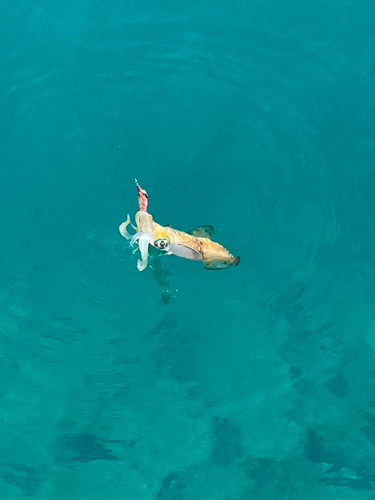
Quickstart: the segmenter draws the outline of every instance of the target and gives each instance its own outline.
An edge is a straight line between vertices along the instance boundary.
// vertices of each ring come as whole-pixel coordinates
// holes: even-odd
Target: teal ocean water
[[[6,500],[324,500],[373,499],[375,495],[375,4],[369,0],[255,1],[88,1],[2,0],[0,7],[1,73],[0,202],[0,498]],[[239,266],[214,272],[205,270],[203,264],[168,255],[153,261],[154,270],[137,271],[137,258],[117,227],[138,210],[134,177],[149,194],[149,210],[158,223],[186,231],[202,224],[214,226],[214,238],[241,259]]]

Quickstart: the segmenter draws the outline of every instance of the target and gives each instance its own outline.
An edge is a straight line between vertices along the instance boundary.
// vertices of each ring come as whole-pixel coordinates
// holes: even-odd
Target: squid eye
[[[166,239],[164,238],[159,239],[154,241],[154,246],[159,249],[166,250],[169,246],[170,242]]]

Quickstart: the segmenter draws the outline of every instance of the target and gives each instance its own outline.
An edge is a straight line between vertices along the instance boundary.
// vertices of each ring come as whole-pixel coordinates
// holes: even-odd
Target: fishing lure
[[[131,224],[130,215],[127,216],[127,220],[119,226],[119,230],[122,236],[130,241],[130,246],[135,248],[134,252],[139,249],[141,256],[137,263],[138,270],[142,271],[147,268],[149,257],[149,245],[153,246],[163,253],[170,255],[174,255],[196,261],[203,261],[205,268],[215,270],[228,268],[233,265],[237,266],[241,257],[235,257],[226,249],[221,245],[211,240],[213,229],[211,226],[200,226],[193,230],[186,232],[177,230],[168,225],[162,226],[154,221],[152,215],[147,211],[148,205],[148,195],[146,191],[142,189],[137,180],[135,181],[138,192],[138,197],[139,211],[136,213],[135,218],[136,227]],[[127,229],[130,224],[136,231],[135,235],[130,234]]]

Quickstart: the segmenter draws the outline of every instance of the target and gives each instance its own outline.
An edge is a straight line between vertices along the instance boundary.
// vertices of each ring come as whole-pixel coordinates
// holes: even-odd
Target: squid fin
[[[204,265],[205,269],[214,270],[226,269],[227,268],[233,265],[236,266],[239,264],[240,259],[239,255],[238,257],[233,257],[221,260],[209,260],[204,262]]]
[[[211,239],[212,235],[214,231],[213,227],[209,225],[203,225],[191,230],[187,232],[195,237],[198,237]]]

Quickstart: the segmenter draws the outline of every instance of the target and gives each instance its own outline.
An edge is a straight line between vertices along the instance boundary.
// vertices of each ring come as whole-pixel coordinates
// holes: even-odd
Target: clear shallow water
[[[197,2],[189,6],[181,2],[88,3],[6,2],[1,3],[2,97],[1,145],[0,342],[1,376],[0,399],[0,490],[2,498],[17,499],[235,499],[371,499],[375,485],[375,408],[374,237],[374,8],[371,2],[261,3]],[[177,296],[165,305],[151,271],[141,272],[116,227],[137,209],[134,176],[150,192],[150,211],[158,222],[185,229],[212,223],[216,239],[242,258],[239,267],[209,274],[200,264],[170,257],[164,263]]]

